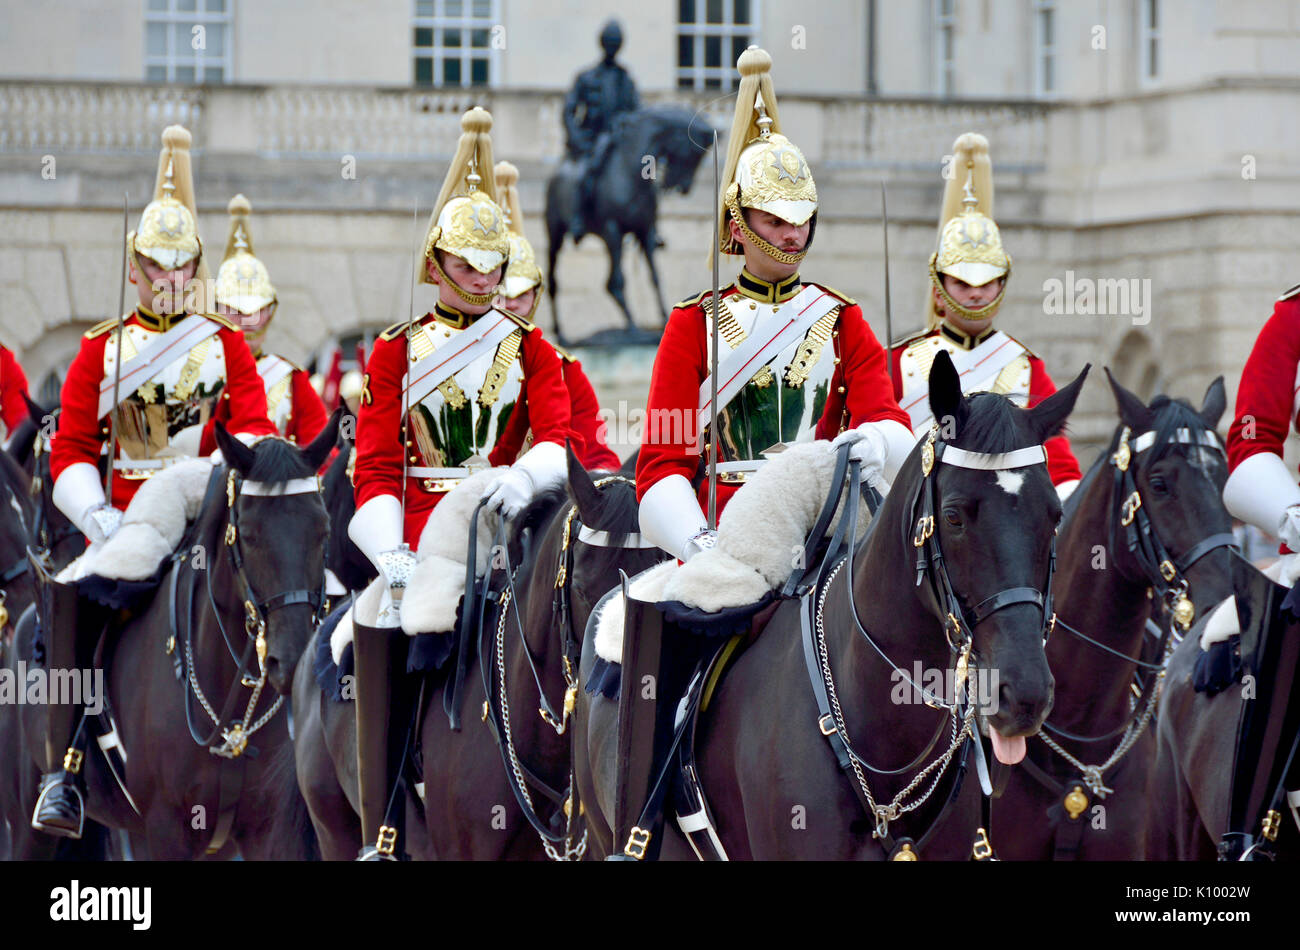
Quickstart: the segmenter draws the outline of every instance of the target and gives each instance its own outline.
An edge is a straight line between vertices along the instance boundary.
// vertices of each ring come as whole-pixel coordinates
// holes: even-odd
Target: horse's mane
[[[20,504],[26,504],[29,482],[27,474],[14,457],[8,450],[0,450],[0,475],[5,483],[14,493]]]
[[[8,452],[20,463],[28,458],[32,453],[38,429],[37,424],[25,416],[16,427],[10,438]]]
[[[245,476],[247,480],[268,483],[282,483],[292,479],[310,477],[315,474],[297,446],[289,441],[276,437],[262,439],[254,447],[254,461]]]

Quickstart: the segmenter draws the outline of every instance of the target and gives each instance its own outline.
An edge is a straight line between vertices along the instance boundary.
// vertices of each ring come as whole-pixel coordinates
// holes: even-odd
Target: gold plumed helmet
[[[255,256],[249,223],[251,204],[241,193],[231,198],[227,209],[230,216],[230,230],[223,260],[218,272],[216,284],[216,301],[246,315],[251,315],[268,306],[277,303],[277,296],[266,266]]]
[[[969,320],[991,320],[999,308],[1006,290],[1006,282],[993,300],[977,310],[964,307],[952,298],[943,287],[941,275],[949,274],[972,286],[981,286],[1001,277],[1010,277],[1011,259],[1004,249],[999,229],[993,218],[993,183],[988,141],[983,135],[967,132],[953,142],[953,176],[946,181],[937,250],[931,257],[929,267],[932,286],[937,289],[947,313],[955,313]],[[933,294],[927,294],[928,326],[932,329],[942,321],[934,308]]]
[[[744,220],[741,208],[753,208],[771,213],[795,225],[802,225],[813,217],[818,207],[816,187],[810,169],[800,149],[780,132],[780,120],[770,73],[772,57],[765,51],[752,45],[742,53],[737,63],[741,78],[722,180],[724,184],[720,202],[719,248],[724,254],[743,254],[743,247],[732,239],[728,225],[729,215],[750,241],[774,259],[783,263],[798,263],[807,251],[789,253],[779,250],[753,232]]]
[[[536,261],[536,256],[530,243],[524,235],[522,210],[517,185],[519,174],[517,167],[506,161],[496,163],[494,173],[497,197],[506,214],[510,247],[509,260],[502,285],[502,294],[508,298],[515,298],[536,287],[541,294],[544,284],[543,275]]]
[[[348,371],[342,375],[339,385],[339,397],[344,400],[360,398],[364,385],[363,374],[356,369]]]
[[[504,213],[496,200],[495,184],[492,177],[493,159],[490,133],[492,118],[486,110],[475,106],[461,117],[462,132],[455,154],[432,213],[425,243],[425,256],[459,297],[471,305],[489,304],[494,294],[470,294],[446,277],[434,250],[442,250],[462,258],[480,273],[489,274],[508,260],[510,249]],[[426,268],[420,277],[423,283],[433,283]]]
[[[180,269],[201,255],[202,247],[197,230],[193,183],[190,160],[191,135],[183,126],[173,125],[164,129],[153,200],[143,210],[137,229],[128,235],[128,250],[134,255],[147,256],[169,271]]]

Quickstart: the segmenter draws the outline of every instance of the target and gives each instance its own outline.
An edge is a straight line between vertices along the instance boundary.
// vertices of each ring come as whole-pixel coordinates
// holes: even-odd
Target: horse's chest
[[[523,331],[517,327],[496,346],[480,346],[471,360],[441,382],[426,396],[410,408],[410,420],[419,456],[424,464],[437,467],[458,466],[471,456],[485,454],[497,443],[523,393],[524,378],[521,350]],[[466,344],[466,330],[435,324],[418,326],[413,333],[410,347],[411,359],[420,360],[435,353],[451,352]]]
[[[832,379],[838,361],[833,343],[841,307],[835,306],[815,322],[807,332],[784,345],[761,364],[747,369],[751,378],[729,402],[719,410],[720,456],[725,461],[758,459],[772,445],[811,439],[829,396]],[[790,315],[787,305],[765,303],[738,296],[722,298],[718,329],[721,342],[719,361],[724,364],[729,353],[750,340],[769,340],[787,323]],[[711,360],[713,329],[710,299],[705,299],[706,356]]]

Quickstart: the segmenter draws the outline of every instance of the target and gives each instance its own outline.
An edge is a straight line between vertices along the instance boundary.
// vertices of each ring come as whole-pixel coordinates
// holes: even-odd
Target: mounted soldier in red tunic
[[[718,438],[716,507],[720,517],[730,499],[771,454],[794,442],[824,439],[850,443],[867,479],[884,490],[914,445],[908,421],[891,392],[884,351],[852,298],[801,278],[800,265],[811,244],[816,226],[817,190],[801,149],[782,134],[767,52],[751,47],[738,59],[741,80],[721,185],[719,251],[745,259],[735,282],[721,289],[717,313],[709,290],[678,304],[669,318],[654,366],[647,405],[647,432],[640,451],[636,476],[642,535],[683,562],[716,544],[716,531],[708,516],[707,442]],[[626,857],[638,859],[657,854],[663,806],[653,807],[651,787],[666,755],[663,741],[689,672],[715,644],[666,622],[653,604],[628,597],[619,706],[618,788],[613,844]],[[706,431],[712,412],[713,320],[719,331],[716,432]],[[655,701],[646,700],[639,685],[649,675],[659,684]],[[648,810],[647,824],[637,818]]]
[[[958,370],[965,393],[988,391],[1004,394],[1025,409],[1035,406],[1057,391],[1041,359],[1020,342],[992,325],[1006,292],[1012,264],[992,215],[993,188],[987,138],[968,132],[954,142],[953,176],[946,181],[937,248],[929,263],[931,285],[926,299],[927,329],[890,346],[894,391],[917,437],[924,435],[934,421],[929,409],[928,378],[936,353],[941,349],[948,352]],[[1067,439],[1063,434],[1046,441],[1049,473],[1063,500],[1079,482],[1081,471]]]
[[[64,382],[59,426],[51,447],[52,498],[56,505],[95,545],[108,540],[121,524],[123,511],[145,481],[172,464],[216,452],[214,424],[217,419],[244,441],[273,433],[254,359],[238,326],[208,310],[208,274],[197,229],[187,130],[175,125],[164,130],[154,196],[126,241],[131,279],[140,300],[132,313],[100,323],[88,330]],[[80,836],[84,807],[76,783],[87,730],[74,728],[80,708],[52,702],[49,707],[46,775],[32,824],[40,831],[75,838]],[[72,584],[49,583],[41,618],[50,669],[87,665],[80,630],[96,635],[108,620],[106,608],[80,597]],[[109,493],[98,467],[104,453],[110,452]]]
[[[398,829],[384,823],[388,794],[397,779],[402,745],[390,743],[389,730],[401,740],[411,709],[388,694],[403,692],[391,676],[390,660],[405,646],[401,612],[403,593],[416,564],[421,533],[431,513],[453,490],[483,468],[500,467],[481,492],[488,508],[508,518],[520,512],[536,493],[561,484],[566,476],[565,440],[571,435],[569,401],[557,355],[530,321],[492,306],[510,251],[504,212],[495,199],[489,113],[476,107],[463,116],[461,139],[431,217],[422,259],[421,281],[437,286],[439,298],[432,313],[393,325],[378,337],[368,362],[359,414],[354,478],[357,507],[348,534],[380,572],[383,589],[376,614],[360,616],[360,599],[353,618],[363,859],[393,858],[398,849]],[[531,430],[532,446],[523,453],[502,438],[511,422]]]
[[[23,396],[28,393],[28,382],[22,366],[9,348],[0,344],[0,442],[7,443],[22,420],[27,418],[27,407]]]

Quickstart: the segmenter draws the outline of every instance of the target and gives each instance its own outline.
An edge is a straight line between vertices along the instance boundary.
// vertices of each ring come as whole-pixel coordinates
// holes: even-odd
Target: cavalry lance
[[[719,324],[718,317],[720,304],[719,281],[719,241],[717,236],[721,229],[721,209],[715,201],[715,216],[712,243],[712,300],[710,376],[710,421],[708,511],[708,526],[710,530],[717,530],[717,495],[718,413],[717,407],[719,362]],[[721,194],[717,133],[716,128],[713,132],[714,194]]]
[[[123,225],[122,230],[119,292],[115,302],[117,316],[116,351],[114,367],[113,403],[110,412],[110,438],[107,457],[105,477],[105,499],[112,504],[112,484],[116,446],[118,434],[118,412],[120,388],[122,349],[125,316],[122,309],[125,290],[127,259],[126,249],[129,226],[129,193],[123,192]]]

